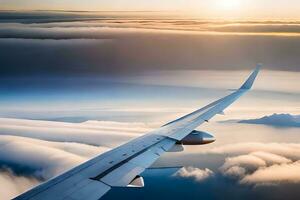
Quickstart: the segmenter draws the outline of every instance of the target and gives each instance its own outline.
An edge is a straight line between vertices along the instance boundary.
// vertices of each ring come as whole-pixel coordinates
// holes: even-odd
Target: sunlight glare
[[[220,9],[227,10],[234,10],[239,8],[241,3],[240,0],[219,0],[218,2],[217,0],[217,5]]]

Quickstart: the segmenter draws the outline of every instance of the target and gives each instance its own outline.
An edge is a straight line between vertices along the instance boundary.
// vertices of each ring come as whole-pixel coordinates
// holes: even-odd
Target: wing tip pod
[[[262,66],[261,62],[260,64],[259,62],[256,67],[249,77],[245,82],[240,88],[241,89],[247,90],[251,89],[254,82]]]

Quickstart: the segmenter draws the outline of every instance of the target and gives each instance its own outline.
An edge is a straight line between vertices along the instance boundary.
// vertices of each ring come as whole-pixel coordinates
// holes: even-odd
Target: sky
[[[247,1],[215,5],[213,1],[208,2],[194,1],[117,1],[94,1],[87,5],[94,9],[96,4],[103,10],[166,10],[176,11],[176,18],[173,12],[77,12],[51,11],[29,11],[36,9],[90,10],[80,2],[59,1],[0,1],[1,9],[16,9],[20,11],[0,11],[0,185],[0,199],[9,199],[46,180],[101,153],[113,148],[228,94],[234,89],[239,87],[253,69],[257,63],[263,63],[263,68],[256,81],[253,90],[224,112],[225,116],[218,116],[197,129],[213,134],[217,139],[215,143],[205,146],[185,147],[186,152],[167,154],[155,166],[185,166],[178,170],[149,170],[144,173],[146,187],[140,190],[113,189],[104,199],[117,199],[121,197],[131,199],[152,199],[158,196],[164,197],[171,194],[173,199],[199,199],[199,194],[206,195],[204,199],[272,199],[276,198],[295,199],[300,196],[299,191],[300,177],[299,126],[300,100],[300,66],[299,51],[300,24],[295,14],[298,2]],[[192,13],[192,7],[210,13],[199,17],[192,18],[182,13]],[[243,20],[239,13],[254,19]],[[275,116],[278,124],[264,122],[273,120]],[[178,15],[178,7],[185,11]],[[223,12],[214,12],[218,8]]]
[[[52,1],[48,0],[47,1],[31,0],[26,1],[22,0],[1,0],[0,2],[2,10],[69,10],[100,11],[159,11],[178,12],[179,15],[183,14],[186,15],[196,16],[204,18],[248,18],[263,19],[267,18],[280,19],[284,18],[286,19],[291,18],[295,19],[299,18],[299,1],[295,0],[288,1],[282,0],[273,1],[269,0],[262,1],[258,0],[214,0],[210,1],[202,0],[167,0],[163,1],[155,0],[151,1],[141,0],[119,0],[105,1],[89,0],[88,3],[77,0],[56,0]]]

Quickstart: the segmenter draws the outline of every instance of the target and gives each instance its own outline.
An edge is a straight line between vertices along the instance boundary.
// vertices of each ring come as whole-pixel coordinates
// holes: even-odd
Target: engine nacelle
[[[180,141],[177,142],[177,144],[188,145],[202,145],[211,143],[215,141],[215,137],[210,134],[205,132],[199,131],[194,130],[187,136]]]

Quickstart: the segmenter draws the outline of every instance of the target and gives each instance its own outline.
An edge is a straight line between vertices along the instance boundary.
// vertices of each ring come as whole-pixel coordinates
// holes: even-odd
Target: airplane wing
[[[206,122],[217,114],[222,114],[224,109],[230,105],[251,88],[261,66],[257,67],[243,85],[233,93],[187,115],[173,121],[159,128],[114,149],[98,156],[60,175],[26,192],[15,198],[15,200],[79,200],[83,199],[88,200],[96,200],[100,198],[113,187],[143,187],[144,183],[140,175],[144,170],[148,168],[164,153],[170,151],[177,145],[181,143],[184,139],[190,135],[197,136],[197,131],[194,131],[198,126]],[[193,140],[193,137],[188,139]]]

